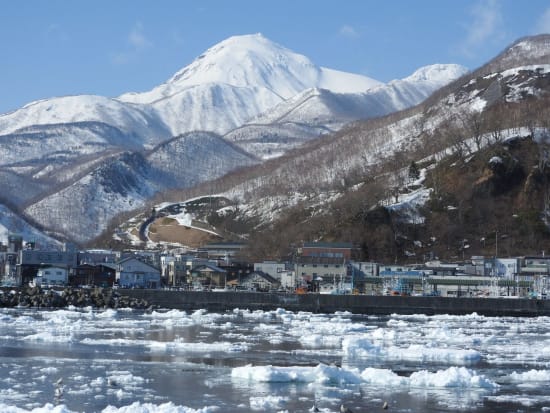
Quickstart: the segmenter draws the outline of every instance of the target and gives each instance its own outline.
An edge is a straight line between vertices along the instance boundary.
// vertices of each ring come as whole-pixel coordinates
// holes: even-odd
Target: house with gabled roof
[[[191,284],[196,288],[200,287],[203,288],[225,288],[227,279],[227,271],[215,265],[206,263],[207,264],[196,266],[191,272]]]
[[[266,291],[278,289],[281,285],[280,281],[268,274],[262,271],[253,271],[253,272],[242,277],[239,286],[249,290],[262,291]]]
[[[125,288],[159,288],[161,284],[161,272],[159,268],[157,268],[134,257],[129,257],[122,260],[117,263],[116,280],[119,286]]]

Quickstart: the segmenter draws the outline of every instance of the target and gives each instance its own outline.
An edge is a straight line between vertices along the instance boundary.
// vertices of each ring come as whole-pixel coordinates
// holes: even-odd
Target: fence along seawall
[[[243,292],[212,292],[190,291],[152,290],[135,289],[137,290],[118,290],[120,295],[143,300],[156,307],[170,309],[190,310],[205,309],[211,311],[223,311],[236,309],[263,310],[273,310],[280,308],[292,311],[303,311],[321,313],[330,313],[345,311],[356,314],[388,315],[393,313],[404,314],[424,314],[428,315],[443,314],[465,315],[474,313],[487,316],[550,316],[550,300],[497,298],[447,297],[385,296],[275,293]]]

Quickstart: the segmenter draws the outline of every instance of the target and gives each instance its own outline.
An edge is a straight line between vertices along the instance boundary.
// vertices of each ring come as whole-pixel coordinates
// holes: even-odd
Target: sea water
[[[466,316],[358,316],[346,313],[318,314],[301,312],[233,310],[225,313],[166,311],[104,310],[81,309],[43,310],[22,309],[0,309],[0,412],[110,412],[309,412],[315,407],[322,412],[338,412],[343,404],[354,412],[381,411],[385,402],[390,412],[499,412],[550,411],[550,318],[491,318],[473,314]]]

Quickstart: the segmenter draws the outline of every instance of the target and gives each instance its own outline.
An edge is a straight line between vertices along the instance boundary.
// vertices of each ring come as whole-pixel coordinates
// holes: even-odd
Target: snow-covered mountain
[[[195,61],[178,72],[165,83],[146,93],[131,93],[120,96],[121,100],[136,103],[150,103],[171,97],[190,87],[209,84],[224,84],[245,88],[255,87],[267,89],[282,99],[287,99],[306,89],[315,87],[328,89],[340,93],[362,92],[382,83],[364,76],[318,67],[306,57],[296,53],[266,38],[260,34],[253,35],[233,36],[217,44],[195,59]]]
[[[238,167],[250,165],[258,161],[248,154],[233,146],[218,136],[207,132],[195,132],[178,137],[165,142],[146,154],[135,152],[126,152],[110,158],[68,186],[47,196],[27,207],[25,213],[39,223],[59,233],[72,234],[71,238],[77,242],[85,242],[101,234],[114,216],[121,213],[143,207],[152,196],[159,191],[182,187],[189,187],[223,175]]]
[[[34,242],[38,248],[45,249],[49,248],[58,249],[62,248],[62,243],[47,235],[31,225],[20,217],[19,215],[3,205],[0,204],[0,240],[5,241],[10,233],[16,233],[22,236],[24,242]]]
[[[192,130],[206,130],[218,133],[225,133],[278,104],[310,88],[323,88],[338,93],[357,93],[365,91],[381,83],[364,76],[328,69],[316,66],[305,56],[295,53],[271,41],[260,34],[231,37],[209,49],[188,66],[178,72],[165,83],[148,92],[140,93],[128,93],[119,97],[120,101],[151,105],[170,128],[174,136]],[[205,110],[205,105],[198,102],[208,102],[210,110]]]
[[[0,183],[11,192],[3,195],[0,200],[22,210],[38,222],[83,243],[99,234],[116,214],[145,204],[155,193],[166,189],[191,186],[220,176],[234,169],[280,155],[306,141],[340,128],[349,121],[386,114],[418,103],[438,88],[462,75],[465,69],[455,65],[437,65],[422,69],[406,79],[393,81],[386,85],[367,77],[317,66],[307,58],[271,41],[260,34],[231,37],[212,47],[165,82],[148,92],[124,94],[116,98],[87,95],[60,97],[33,102],[15,111],[0,116]],[[29,188],[18,194],[16,188]]]
[[[487,64],[436,93],[419,105],[373,122],[356,122],[330,137],[289,154],[277,162],[267,162],[237,183],[230,182],[216,195],[242,201],[236,206],[247,219],[253,218],[265,225],[268,231],[277,232],[277,219],[298,216],[301,223],[311,223],[316,216],[322,216],[319,233],[315,235],[351,233],[352,229],[341,230],[347,219],[342,210],[347,209],[356,225],[358,216],[364,219],[369,206],[376,207],[369,198],[379,196],[381,205],[398,204],[403,217],[416,225],[423,222],[418,205],[424,202],[433,188],[424,188],[409,176],[411,161],[420,161],[433,165],[451,154],[459,174],[473,173],[463,165],[470,163],[469,159],[486,147],[509,139],[513,142],[528,137],[533,141],[550,142],[547,107],[550,96],[550,34],[520,40]],[[237,144],[246,137],[241,131],[246,128],[256,129],[262,121],[271,126],[278,122],[296,125],[310,118],[306,109],[312,100],[334,103],[333,97],[339,95],[321,90],[313,90],[296,97],[288,108],[281,105],[230,134]],[[453,70],[452,66],[437,65],[420,69],[407,79],[374,88],[362,94],[367,97],[379,93],[391,96],[399,90],[405,95],[408,83],[430,83],[447,78],[447,70]],[[536,162],[523,153],[531,164],[525,171],[536,183],[526,186],[522,202],[532,207],[526,192],[547,193],[537,180],[548,182],[548,176],[540,173]],[[544,146],[538,150],[542,158],[538,165],[546,164],[548,154]],[[471,183],[465,191],[463,187],[452,188],[458,192],[470,192]],[[434,177],[431,185],[441,185],[441,177]],[[255,141],[259,142],[268,138],[258,132]],[[541,217],[550,216],[547,202]],[[486,171],[476,171],[482,176],[476,184],[483,182]],[[462,207],[469,212],[474,208],[466,202]],[[327,231],[327,222],[333,222],[333,232]],[[493,207],[478,213],[495,213]],[[366,189],[362,196],[349,195]],[[503,153],[508,153],[508,148],[495,148]],[[312,238],[312,229],[308,228],[305,234]],[[455,67],[456,75],[462,73],[461,67]],[[458,209],[450,203],[443,208]],[[454,181],[447,181],[447,187],[453,187]],[[485,189],[480,191],[484,199],[487,193]],[[518,207],[507,199],[505,203]],[[274,130],[273,135],[281,132]]]
[[[118,129],[128,137],[129,142],[116,142],[119,144],[133,146],[156,142],[172,136],[154,110],[146,106],[130,105],[117,100],[100,96],[86,95],[77,95],[47,99],[30,103],[16,111],[0,116],[0,134],[5,135],[27,131],[31,128],[37,130],[38,126],[81,123],[86,122],[102,123]]]

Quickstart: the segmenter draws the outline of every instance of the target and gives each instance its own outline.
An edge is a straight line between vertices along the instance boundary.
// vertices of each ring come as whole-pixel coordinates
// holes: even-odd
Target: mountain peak
[[[190,64],[173,75],[168,81],[149,92],[124,94],[119,99],[136,103],[151,103],[177,94],[189,88],[215,84],[223,84],[233,87],[263,90],[281,100],[287,99],[309,88],[316,87],[328,89],[335,92],[362,92],[381,83],[368,77],[323,68],[316,65],[305,56],[297,53],[270,40],[260,33],[229,37],[211,47],[199,56]]]
[[[469,71],[466,67],[456,64],[434,64],[419,68],[411,75],[404,79],[408,81],[419,82],[431,81],[432,82],[447,82],[458,78]]]
[[[318,70],[315,66],[307,57],[293,52],[259,34],[253,34],[230,37],[213,46],[199,56],[188,66],[177,72],[167,83],[179,87],[198,85],[208,83],[223,83],[240,87],[247,87],[254,86],[258,87],[267,86],[286,98],[295,94],[297,88],[301,90],[305,88],[300,79],[304,75],[310,76],[315,74]]]
[[[550,58],[550,34],[539,34],[541,35],[529,36],[521,38],[508,47],[492,60],[478,70],[481,73],[488,73],[510,69],[521,66],[540,64],[547,64]]]

